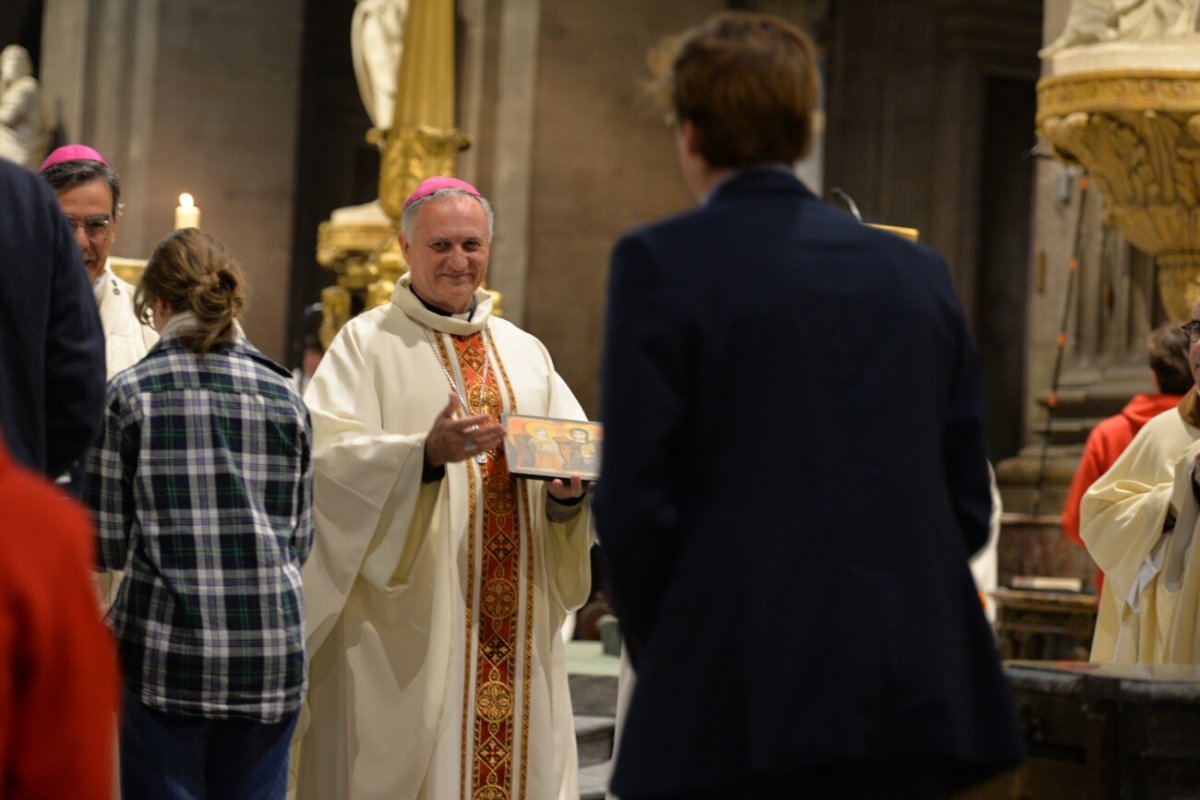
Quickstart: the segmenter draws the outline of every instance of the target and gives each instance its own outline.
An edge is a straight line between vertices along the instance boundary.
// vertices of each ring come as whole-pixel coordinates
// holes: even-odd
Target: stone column
[[[526,319],[526,290],[530,252],[530,220],[533,165],[534,117],[537,93],[541,0],[505,0],[501,14],[495,126],[495,145],[497,153],[492,180],[494,202],[503,212],[503,224],[498,225],[492,250],[492,263],[496,266],[490,277],[491,285],[505,296],[505,314],[516,324],[523,325]]]

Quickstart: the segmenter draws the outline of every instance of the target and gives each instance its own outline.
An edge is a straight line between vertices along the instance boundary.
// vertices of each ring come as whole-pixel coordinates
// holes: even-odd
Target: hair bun
[[[220,289],[231,294],[237,291],[239,284],[238,276],[228,269],[221,269],[214,277]]]

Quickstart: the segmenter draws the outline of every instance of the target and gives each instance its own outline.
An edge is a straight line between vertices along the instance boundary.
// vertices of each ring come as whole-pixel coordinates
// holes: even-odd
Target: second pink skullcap
[[[463,180],[452,177],[440,176],[435,176],[422,181],[407,199],[404,205],[405,209],[413,203],[442,189],[453,188],[462,190],[477,197],[481,196],[479,191],[472,185]]]
[[[109,166],[107,162],[99,152],[89,146],[78,144],[73,144],[60,147],[51,152],[41,164],[38,172],[42,172],[50,167],[65,162],[79,160],[91,160]]]

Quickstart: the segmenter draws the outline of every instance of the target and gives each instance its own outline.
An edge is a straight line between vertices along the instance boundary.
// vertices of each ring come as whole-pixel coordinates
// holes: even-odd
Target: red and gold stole
[[[477,496],[482,498],[482,548],[477,552],[475,530],[470,532],[466,613],[466,665],[470,672],[473,651],[476,655],[474,682],[469,674],[464,677],[464,713],[462,739],[463,791],[467,790],[467,749],[473,753],[469,782],[471,800],[515,800],[524,794],[528,723],[528,687],[533,608],[527,603],[525,631],[520,624],[522,573],[521,558],[533,559],[528,540],[522,547],[517,483],[509,474],[502,445],[481,464],[482,492],[477,492],[473,462],[467,462],[470,488],[470,520],[476,519]],[[508,389],[510,410],[515,411],[515,402],[497,352],[485,345],[486,330],[466,336],[451,336],[471,415],[487,414],[498,422],[503,407],[500,378]],[[473,604],[475,575],[480,575],[478,633],[474,633]],[[518,653],[524,643],[524,675],[518,675]],[[522,705],[521,731],[517,732],[515,713],[518,702]],[[516,776],[514,759],[519,741],[520,767]],[[485,368],[489,348],[493,356],[493,369]],[[524,571],[531,590],[531,562]],[[512,797],[513,777],[518,777],[516,798]],[[468,723],[473,717],[473,730],[468,731]],[[440,353],[445,363],[449,354]]]

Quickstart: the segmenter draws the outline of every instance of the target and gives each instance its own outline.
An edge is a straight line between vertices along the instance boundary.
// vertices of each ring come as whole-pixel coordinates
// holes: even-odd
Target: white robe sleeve
[[[1123,471],[1115,480],[1097,483],[1086,493],[1081,506],[1081,534],[1089,553],[1104,573],[1106,590],[1110,584],[1118,598],[1124,598],[1146,559],[1161,536],[1171,499],[1173,487],[1170,475],[1163,476],[1163,482],[1151,482],[1154,476],[1143,476],[1139,479]],[[1115,465],[1108,475],[1114,475]]]
[[[1155,419],[1144,428],[1115,463],[1085,494],[1081,504],[1081,536],[1094,562],[1106,574],[1092,647],[1092,661],[1129,661],[1158,659],[1160,616],[1170,612],[1156,580],[1165,560],[1149,558],[1163,540],[1163,530],[1170,508],[1178,510],[1177,530],[1190,531],[1196,522],[1198,506],[1190,488],[1188,455],[1183,454],[1192,439],[1174,416]]]
[[[336,621],[377,534],[389,527],[382,518],[386,507],[388,520],[411,519],[419,501],[426,432],[408,435],[384,432],[381,422],[380,398],[355,331],[347,330],[330,347],[304,395],[312,417],[314,449],[314,507],[318,536],[303,575],[308,615],[308,645],[310,654],[315,653]],[[397,486],[412,487],[411,491],[396,492]]]
[[[563,523],[554,523],[546,518],[544,507],[546,488],[540,488],[541,496],[537,515],[547,534],[542,537],[544,562],[547,566],[549,581],[549,593],[563,616],[583,605],[588,599],[591,589],[590,550],[593,539],[590,497],[585,499],[580,513]],[[566,384],[553,368],[549,355],[545,354],[551,378],[547,416],[569,419],[587,419],[582,408]]]

